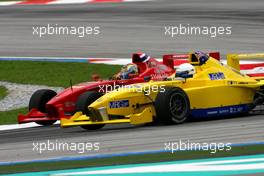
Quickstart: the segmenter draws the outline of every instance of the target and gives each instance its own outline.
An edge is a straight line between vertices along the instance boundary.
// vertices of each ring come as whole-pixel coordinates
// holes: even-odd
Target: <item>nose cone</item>
[[[121,94],[121,92],[114,92],[116,93],[111,92],[109,93],[107,93],[98,99],[89,106],[90,107],[95,108],[93,109],[97,109],[103,107],[107,107],[110,101],[114,100],[112,99],[117,99],[119,94]]]
[[[104,97],[102,97],[100,98],[91,104],[89,107],[96,109],[100,108],[101,107],[107,107],[108,101],[107,99],[101,99]]]
[[[111,102],[113,102],[121,100],[127,100],[133,97],[137,94],[138,94],[133,86],[126,86],[123,88],[121,88],[117,90],[112,91],[108,93],[107,93],[98,99],[89,106],[89,107],[97,109],[103,107],[111,108],[109,107]]]
[[[77,86],[73,86],[68,88],[64,90],[58,94],[52,99],[47,103],[51,105],[54,105],[59,104],[65,102],[63,101],[74,100],[78,94],[82,93],[85,88],[85,85],[75,85]]]

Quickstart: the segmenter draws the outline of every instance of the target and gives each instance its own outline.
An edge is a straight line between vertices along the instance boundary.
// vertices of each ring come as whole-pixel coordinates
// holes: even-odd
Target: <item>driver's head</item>
[[[209,56],[207,54],[200,51],[198,51],[194,53],[197,58],[199,58],[199,61],[201,65],[205,64],[209,58]]]
[[[129,64],[128,64],[122,67],[121,72],[121,79],[129,79],[129,75],[132,74],[138,74],[138,68],[136,64],[131,63]]]
[[[180,77],[191,76],[193,76],[196,72],[195,67],[189,63],[185,63],[183,64],[182,64],[175,68],[176,70],[176,75]]]
[[[146,53],[140,52],[133,54],[133,61],[138,62],[143,62],[144,63],[149,61],[150,57],[150,55],[149,57]]]

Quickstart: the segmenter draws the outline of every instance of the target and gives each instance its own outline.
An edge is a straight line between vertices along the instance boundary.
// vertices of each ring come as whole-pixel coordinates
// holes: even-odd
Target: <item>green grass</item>
[[[0,87],[0,100],[4,98],[8,93],[8,91],[5,87],[1,86]]]
[[[91,80],[91,76],[94,72],[98,74],[103,78],[107,78],[111,77],[115,73],[116,73],[120,70],[120,66],[99,64],[77,63],[69,63],[47,62],[42,62],[20,61],[0,61],[0,81],[6,81],[25,84],[32,84],[53,86],[68,87],[70,86],[70,79],[74,85],[75,84]],[[20,113],[24,114],[27,112],[27,108],[22,108],[22,109],[7,111],[4,112],[0,111],[0,124],[8,124],[17,123],[17,115]],[[6,95],[7,91],[2,87],[0,87],[0,99]]]
[[[20,61],[0,61],[0,80],[18,83],[29,84],[33,84],[53,86],[69,87],[71,79],[73,84],[74,84],[91,80],[91,75],[94,73],[100,74],[102,78],[108,78],[120,70],[120,66],[112,65],[97,64],[81,63],[69,63],[47,62],[42,62]]]
[[[4,124],[15,123],[17,122],[16,117],[16,113],[20,111],[18,110],[14,110],[16,111],[7,111],[9,112],[0,111],[0,125]],[[8,91],[5,87],[1,86],[0,87],[0,100],[4,98],[8,93]]]
[[[186,151],[176,152],[173,154],[169,153],[149,154],[138,155],[122,156],[108,158],[94,159],[87,160],[67,161],[48,162],[44,162],[21,164],[17,164],[6,166],[0,166],[0,174],[14,173],[23,172],[46,171],[53,170],[74,169],[79,168],[83,168],[104,166],[117,165],[128,164],[157,162],[168,161],[184,160],[197,159],[202,159],[216,157],[225,157],[247,155],[260,154],[264,153],[264,145],[252,145],[254,146],[232,147],[231,151],[225,152],[227,151],[219,151],[215,154],[210,154],[210,151]]]
[[[28,110],[27,108],[21,108],[21,109],[6,111],[0,111],[0,125],[9,124],[16,124],[17,122],[17,118],[18,114],[26,114]]]

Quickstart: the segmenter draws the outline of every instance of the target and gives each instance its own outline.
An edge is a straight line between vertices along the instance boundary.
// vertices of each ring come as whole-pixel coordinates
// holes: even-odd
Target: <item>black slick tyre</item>
[[[190,102],[187,94],[181,88],[175,87],[166,87],[164,92],[159,92],[155,100],[155,104],[156,116],[157,114],[156,120],[162,123],[163,124],[177,124],[185,122],[188,117],[189,117],[190,113]]]

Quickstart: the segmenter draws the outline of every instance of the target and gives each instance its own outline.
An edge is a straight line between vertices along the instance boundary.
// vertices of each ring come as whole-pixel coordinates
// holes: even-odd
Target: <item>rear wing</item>
[[[170,54],[166,55],[163,55],[163,64],[166,65],[171,68],[174,69],[174,66],[179,65],[185,63],[187,63],[189,58],[189,54]]]
[[[239,71],[240,71],[240,62],[238,61],[242,60],[257,59],[264,59],[264,53],[257,53],[253,54],[227,54],[227,64],[233,68]]]
[[[168,55],[163,55],[163,64],[164,64],[172,68],[175,68],[173,67],[178,66],[185,63],[188,63],[189,61],[190,54],[166,54]],[[208,53],[210,57],[212,57],[216,59],[216,60],[220,60],[220,52],[212,52]]]
[[[253,53],[251,54],[227,54],[227,65],[235,69],[240,72],[248,75],[252,77],[264,77],[264,61],[255,61],[252,59],[264,59],[264,53]],[[242,62],[241,60],[247,60]]]

